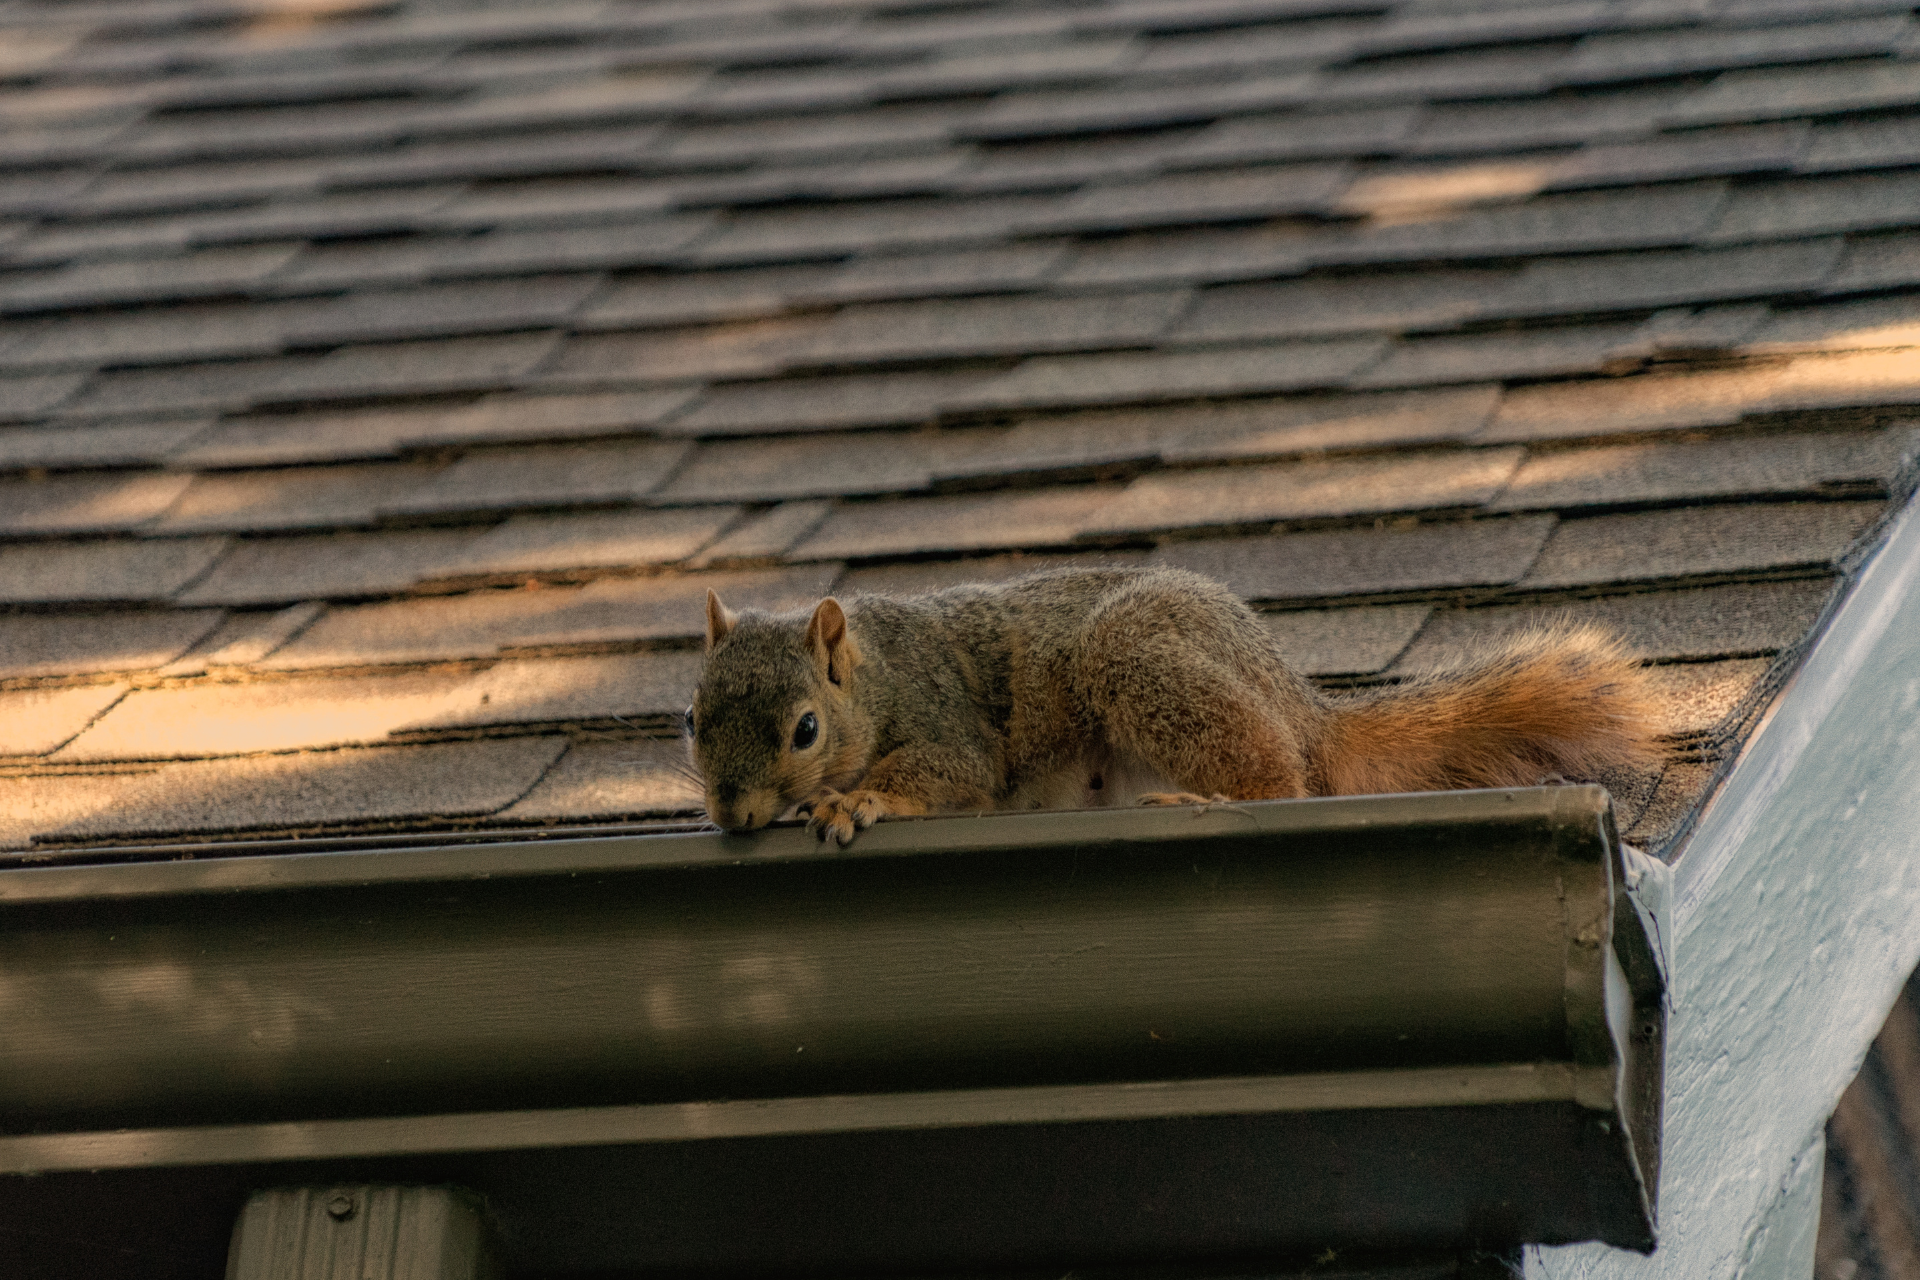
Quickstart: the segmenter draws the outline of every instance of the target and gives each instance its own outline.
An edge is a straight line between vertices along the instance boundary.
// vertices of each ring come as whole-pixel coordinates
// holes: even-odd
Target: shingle
[[[1076,31],[1139,30],[1162,33],[1232,28],[1254,23],[1283,21],[1346,13],[1371,13],[1378,10],[1371,0],[1120,0],[1098,8],[1077,11],[1073,25]]]
[[[1816,291],[1836,267],[1844,246],[1838,237],[1757,244],[1726,249],[1654,251],[1529,262],[1514,286],[1488,299],[1487,314],[1521,316],[1628,310],[1726,298],[1779,296]]]
[[[65,412],[103,416],[217,409],[235,411],[258,405],[313,399],[346,399],[494,388],[521,379],[552,352],[561,339],[556,332],[345,346],[325,355],[111,372],[97,376]]]
[[[598,286],[600,276],[524,276],[502,281],[479,281],[411,289],[368,291],[288,308],[279,325],[288,343],[304,346],[324,346],[344,342],[412,338],[562,326]]]
[[[852,568],[835,588],[840,599],[866,594],[911,596],[962,585],[1008,581],[1035,572],[1059,569],[1092,569],[1142,565],[1147,553],[1137,550],[1104,550],[1069,553],[1014,553],[953,559],[913,561]]]
[[[932,57],[876,76],[871,83],[879,96],[929,97],[974,93],[1098,79],[1133,63],[1141,53],[1138,43],[1126,37],[1042,42],[978,52],[969,50]]]
[[[1631,823],[1623,827],[1622,836],[1637,846],[1660,852],[1669,841],[1686,830],[1686,824],[1712,789],[1718,775],[1715,763],[1674,761],[1663,765],[1655,791]]]
[[[1483,442],[1577,438],[1630,432],[1730,424],[1767,407],[1783,372],[1778,366],[1757,367],[1565,382],[1512,389],[1506,393],[1494,418],[1477,440]]]
[[[1493,507],[1514,510],[1666,503],[1697,499],[1787,494],[1815,495],[1838,488],[1878,487],[1898,469],[1900,432],[1775,435],[1694,443],[1645,444],[1553,452],[1530,457]]]
[[[207,575],[176,597],[181,604],[273,604],[311,599],[368,597],[406,590],[416,582],[439,574],[446,563],[456,560],[476,534],[466,530],[425,530],[377,533],[338,533],[314,536],[271,538],[241,543]]]
[[[572,226],[625,221],[670,210],[676,201],[673,187],[657,179],[557,179],[483,188],[436,208],[431,219],[423,219],[419,225],[450,228]]]
[[[464,681],[456,697],[401,725],[395,732],[429,732],[505,725],[614,720],[669,716],[676,722],[690,702],[703,657],[691,649],[611,655],[504,661]]]
[[[183,687],[139,690],[131,694],[59,752],[57,760],[74,762],[171,759],[317,749],[379,743],[393,730],[456,705],[468,674],[410,672],[397,675],[304,680],[222,681]]]
[[[1310,99],[1317,88],[1310,73],[1283,71],[1276,74],[1163,86],[1146,85],[1049,92],[1016,92],[999,95],[984,109],[957,121],[957,136],[973,138],[1012,138],[1147,128],[1209,120],[1250,111],[1298,105]]]
[[[206,245],[237,241],[388,234],[418,230],[436,225],[433,215],[457,196],[459,188],[420,188],[321,195],[229,212],[194,215],[187,219],[189,243]]]
[[[0,534],[66,534],[127,530],[149,522],[178,497],[192,477],[151,473],[111,473],[0,480]]]
[[[1752,656],[1781,650],[1798,642],[1815,622],[1834,587],[1832,578],[1812,579],[1636,593],[1594,599],[1487,608],[1438,610],[1393,669],[1397,671],[1419,671],[1486,644],[1496,643],[1538,625],[1560,621],[1598,626],[1622,636],[1638,656],[1671,661]]]
[[[409,183],[627,169],[642,158],[658,135],[658,130],[629,124],[613,128],[515,134],[510,136],[416,142],[359,156],[329,159],[323,172],[338,185],[398,182]]]
[[[1844,119],[1816,126],[1813,130],[1809,147],[1797,166],[1804,173],[1905,166],[1920,163],[1920,117],[1906,115],[1889,119]]]
[[[498,815],[501,821],[584,821],[699,812],[702,807],[701,792],[682,772],[686,749],[678,741],[632,740],[576,743],[527,796]]]
[[[533,231],[500,230],[436,243],[424,267],[427,275],[446,277],[645,266],[676,261],[681,251],[709,232],[716,222],[711,214],[658,218],[609,226],[551,227]]]
[[[119,424],[81,424],[44,427],[18,427],[0,431],[0,470],[39,468],[81,468],[127,466],[154,463],[179,450],[210,427],[208,419]]]
[[[1496,387],[1472,387],[1433,392],[1391,393],[1380,395],[1287,397],[1161,408],[1095,411],[1034,419],[1019,424],[998,441],[947,467],[947,476],[1067,473],[1136,461],[1190,461],[1269,456],[1395,444],[1441,442],[1463,438],[1484,424],[1499,394]]]
[[[1837,270],[1827,280],[1824,291],[1830,294],[1872,291],[1920,284],[1920,235],[1912,232],[1897,232],[1883,235],[1849,238],[1845,255]]]
[[[1052,197],[1011,195],[963,199],[948,197],[800,206],[736,213],[711,236],[685,251],[685,260],[700,266],[838,258],[882,248],[932,247],[997,241],[1007,235],[1016,224],[1035,219],[1058,204]]]
[[[877,299],[992,292],[1031,288],[1043,282],[1069,253],[1068,243],[1040,241],[938,253],[910,254],[880,254],[854,259],[810,292],[803,291],[800,296],[832,300]]]
[[[938,415],[940,408],[981,385],[995,374],[965,370],[952,372],[917,372],[798,378],[717,386],[706,390],[693,405],[661,428],[665,433],[692,435],[765,434],[833,428],[898,425],[928,422]]]
[[[427,484],[439,469],[435,466],[384,464],[282,469],[199,475],[162,517],[146,527],[149,533],[233,532],[332,528],[374,524],[381,509]]]
[[[1460,210],[1452,214],[1404,224],[1363,228],[1337,240],[1329,240],[1314,249],[1315,259],[1326,263],[1526,256],[1533,254],[1593,251],[1689,243],[1710,227],[1723,202],[1726,186],[1717,180],[1614,192],[1584,192],[1543,196],[1514,205]]]
[[[767,376],[782,371],[811,346],[828,322],[822,317],[809,315],[657,332],[572,336],[541,372],[539,382],[544,385],[591,387],[718,378]]]
[[[89,169],[29,171],[10,173],[6,190],[0,193],[0,214],[34,216],[59,216],[72,210],[80,193],[94,181],[95,176]]]
[[[1686,360],[1719,357],[1741,350],[1771,317],[1771,308],[1763,301],[1693,307],[1683,306],[1664,309],[1649,317],[1629,344],[1620,349],[1620,356]]]
[[[1355,387],[1389,387],[1546,376],[1599,371],[1608,367],[1616,351],[1634,339],[1638,326],[1605,324],[1538,328],[1462,336],[1405,339],[1395,344],[1379,363],[1349,381]]]
[[[756,516],[750,517],[708,546],[688,562],[692,568],[743,564],[776,559],[819,526],[831,510],[832,503],[824,501],[784,502]]]
[[[1397,605],[1330,610],[1312,610],[1262,614],[1261,620],[1281,647],[1289,666],[1302,674],[1320,677],[1375,674],[1387,668],[1410,642],[1432,611],[1426,605]]]
[[[1352,332],[1396,331],[1450,328],[1485,311],[1489,302],[1510,290],[1516,274],[1506,270],[1431,271],[1384,274],[1322,276],[1293,281],[1226,286],[1205,290],[1171,335],[1174,340],[1229,340],[1268,337],[1293,337]]]
[[[1093,525],[1100,511],[1120,494],[1113,486],[1069,487],[849,504],[838,507],[816,531],[789,552],[791,559],[808,560],[1066,545]]]
[[[163,601],[207,571],[229,546],[225,538],[40,542],[0,547],[0,601],[15,603]]]
[[[1553,528],[1552,517],[1532,516],[1522,518],[1431,523],[1405,528],[1348,529],[1291,533],[1277,536],[1179,541],[1163,544],[1151,557],[1153,562],[1188,569],[1223,581],[1243,597],[1260,600],[1305,600],[1509,585],[1519,580],[1533,563]]]
[[[528,737],[178,763],[157,771],[119,794],[113,807],[41,833],[47,840],[72,841],[195,833],[301,828],[484,815],[503,808],[525,794],[566,747],[565,737]]]
[[[1487,151],[1516,151],[1549,146],[1637,138],[1652,131],[1660,114],[1693,90],[1686,85],[1655,85],[1595,93],[1569,94],[1501,101],[1442,104],[1427,108],[1404,148],[1410,154],[1462,154]]]
[[[1590,145],[1554,164],[1550,187],[1557,189],[1792,170],[1808,148],[1811,133],[1804,122],[1704,129],[1628,142]]]
[[[1754,352],[1780,352],[1908,347],[1920,344],[1920,295],[1897,295],[1775,311],[1770,321],[1757,332],[1746,346]]]
[[[1878,501],[1832,503],[1773,503],[1750,506],[1713,506],[1563,521],[1521,586],[1554,587],[1761,572],[1832,564],[1884,508]]]
[[[484,396],[470,406],[430,416],[423,415],[399,429],[394,437],[402,447],[437,447],[455,444],[623,435],[656,427],[696,397],[698,391],[690,386],[604,393],[534,394],[503,392]]]
[[[1451,6],[1437,10],[1419,6],[1408,7],[1365,29],[1355,40],[1356,51],[1364,55],[1479,45],[1502,44],[1580,34],[1614,27],[1620,20],[1619,7],[1602,0],[1560,0],[1549,4],[1523,5]]]
[[[426,433],[440,415],[429,411],[382,409],[328,413],[285,413],[220,421],[169,460],[182,469],[263,466],[394,457],[401,441],[413,432]]]
[[[819,291],[833,278],[835,267],[810,265],[762,267],[632,277],[615,280],[575,318],[577,328],[637,328],[778,315],[789,308],[789,299]]]
[[[1362,337],[1286,344],[1215,348],[1188,352],[1129,353],[1035,358],[1023,361],[1015,370],[951,401],[952,407],[978,409],[1110,404],[1336,387],[1373,362],[1385,347],[1386,339]]]
[[[1703,29],[1592,36],[1582,40],[1560,77],[1567,84],[1666,76],[1736,67],[1889,53],[1907,25],[1902,17],[1872,18],[1730,30]]]
[[[1790,179],[1738,188],[1730,198],[1724,214],[1705,238],[1711,242],[1775,239],[1909,224],[1920,197],[1920,174],[1858,175]]]
[[[408,123],[422,136],[492,133],[503,128],[589,126],[620,121],[640,121],[672,114],[673,107],[690,99],[707,79],[704,69],[656,67],[645,71],[629,70],[619,74],[569,77],[557,84],[538,84],[526,90],[473,95],[417,110]]]
[[[1497,97],[1513,97],[1544,92],[1555,84],[1570,60],[1570,51],[1562,44],[1442,52],[1391,58],[1346,66],[1325,72],[1313,86],[1313,98],[1320,103]]]
[[[1168,167],[1183,168],[1223,163],[1365,156],[1398,151],[1423,115],[1420,107],[1393,106],[1334,112],[1295,112],[1258,116],[1237,116],[1216,122],[1168,157]],[[1233,33],[1237,42],[1245,40],[1243,33]]]
[[[471,453],[410,493],[385,503],[381,509],[391,515],[483,511],[530,507],[634,502],[657,488],[693,447],[685,442],[641,441],[500,448]]]
[[[1154,291],[1095,296],[990,298],[859,304],[838,311],[797,358],[816,364],[1053,351],[1145,344],[1165,330],[1189,302],[1185,291]]]
[[[278,162],[253,160],[236,163],[221,162],[119,170],[102,175],[83,196],[72,202],[72,208],[83,215],[130,214],[238,205],[262,198],[310,194],[319,188],[327,170],[311,158]]]
[[[169,308],[114,316],[86,315],[42,320],[13,321],[0,332],[0,366],[91,369],[101,364],[137,364],[275,354],[284,345],[280,319],[270,308],[244,308],[231,305]]]
[[[1078,286],[1190,282],[1286,276],[1304,271],[1323,247],[1323,236],[1295,225],[1281,224],[1243,229],[1217,229],[1151,233],[1096,240],[1083,244],[1055,277],[1055,284]]]
[[[425,282],[450,246],[470,237],[416,234],[311,243],[284,267],[272,273],[257,291],[294,295],[377,285],[404,285]]]
[[[1733,71],[1721,74],[1711,84],[1664,113],[1664,123],[1676,125],[1739,122],[1860,111],[1920,103],[1920,64],[1898,61],[1849,63],[1830,67]]]
[[[0,779],[0,849],[22,851],[30,849],[34,832],[54,829],[98,811],[111,811],[127,792],[142,783],[147,771],[117,771],[109,773],[59,774],[40,776],[14,776]]]
[[[663,565],[685,560],[706,545],[739,516],[738,507],[710,506],[681,509],[515,517],[482,535],[440,568],[436,576],[459,577]]]
[[[1372,515],[1384,513],[1474,507],[1496,495],[1521,462],[1517,448],[1429,453],[1407,453],[1375,458],[1312,460],[1272,465],[1155,473],[1134,480],[1120,499],[1101,510],[1086,528],[1089,533],[1123,533]]]
[[[972,147],[951,146],[923,154],[835,163],[764,166],[744,170],[691,176],[675,180],[676,201],[681,208],[700,209],[721,206],[775,205],[801,201],[844,201],[973,192],[973,186],[962,179],[971,163]]]
[[[199,676],[217,668],[251,666],[275,651],[320,616],[326,606],[318,602],[304,602],[278,609],[232,611],[222,624],[181,656],[160,669],[160,674],[167,677]]]
[[[1341,214],[1369,219],[1374,224],[1404,224],[1440,213],[1529,197],[1542,189],[1555,171],[1551,157],[1524,156],[1435,161],[1431,160],[1384,162],[1362,168],[1335,206]]]
[[[685,125],[669,133],[653,149],[657,159],[676,164],[739,165],[773,158],[789,161],[886,155],[923,150],[947,143],[954,114],[950,107],[931,108],[893,107],[838,114],[828,113],[710,125]]]
[[[14,377],[0,377],[0,421],[31,419],[57,407],[72,396],[86,380],[85,374],[45,374]]]
[[[688,639],[703,634],[705,594],[711,588],[721,593],[730,607],[788,611],[808,606],[829,591],[840,570],[836,563],[789,568],[634,579],[602,579],[586,586],[484,591],[449,597],[405,600],[334,609],[264,663],[265,667],[288,669],[431,661],[452,658],[490,657],[504,650]]]
[[[1143,134],[1086,135],[974,145],[971,149],[972,163],[946,180],[947,190],[973,194],[1068,190],[1085,181],[1154,177],[1199,132],[1193,128],[1175,128]]]
[[[1349,180],[1350,168],[1340,163],[1310,162],[1179,174],[1156,179],[1089,185],[1061,203],[1057,209],[1017,224],[1023,232],[1058,230],[1087,231],[1122,230],[1150,226],[1239,221],[1327,211]]]
[[[1718,662],[1670,664],[1650,668],[1646,671],[1659,711],[1661,731],[1669,736],[1710,734],[1754,692],[1772,664],[1765,658]]]
[[[0,675],[16,678],[145,670],[162,666],[186,650],[217,626],[224,614],[218,610],[105,613],[0,614]]]
[[[990,430],[922,431],[795,436],[722,442],[703,446],[651,500],[662,503],[777,500],[911,491],[927,488],[934,479],[982,448],[991,446],[1002,433]]]
[[[1920,403],[1920,362],[1910,348],[1890,351],[1869,351],[1838,355],[1814,355],[1795,358],[1780,373],[1768,399],[1768,408],[1782,410]]]
[[[68,688],[32,689],[0,692],[0,757],[41,756],[52,752],[85,729],[98,716],[127,693],[127,684],[95,684]]]

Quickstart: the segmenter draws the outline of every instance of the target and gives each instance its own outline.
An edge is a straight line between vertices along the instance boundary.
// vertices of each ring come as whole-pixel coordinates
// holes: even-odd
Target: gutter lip
[[[778,1098],[93,1131],[0,1136],[0,1175],[387,1156],[401,1145],[412,1156],[744,1138],[1306,1112],[1570,1103],[1601,1113],[1611,1112],[1614,1070],[1555,1061],[1359,1071]]]
[[[744,835],[716,831],[489,842],[485,844],[193,856],[197,846],[174,846],[167,861],[0,866],[0,908],[28,903],[280,890],[336,885],[537,877],[709,867],[776,861],[839,861],[1031,847],[1126,845],[1211,835],[1300,835],[1534,820],[1552,824],[1600,822],[1612,807],[1604,787],[1580,785],[1265,801],[1188,807],[1061,810],[906,818],[875,824],[844,849],[821,845],[797,824]]]

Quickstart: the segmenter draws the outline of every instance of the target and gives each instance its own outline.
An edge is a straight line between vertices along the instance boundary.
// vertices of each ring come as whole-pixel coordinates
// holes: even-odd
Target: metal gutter
[[[793,828],[742,838],[720,833],[0,869],[0,1225],[84,1204],[125,1231],[146,1223],[184,1257],[190,1221],[216,1252],[247,1189],[311,1181],[455,1181],[489,1197],[512,1258],[552,1269],[737,1269],[1221,1260],[1350,1246],[1485,1247],[1588,1238],[1650,1248],[1659,1130],[1663,965],[1638,908],[1603,790],[1558,788],[1152,810],[998,815],[881,824],[848,850],[823,850]],[[593,1188],[596,1214],[554,1204],[555,1185]],[[759,1186],[773,1169],[798,1182],[740,1201],[711,1189]]]
[[[1663,1244],[1650,1259],[1591,1246],[1543,1250],[1528,1257],[1528,1276],[1588,1280],[1735,1277],[1801,1279],[1811,1273],[1824,1125],[1920,954],[1920,561],[1920,508],[1910,501],[1856,578],[1826,629],[1708,808],[1675,870],[1672,907],[1655,911],[1675,953],[1668,1117],[1662,1178]]]

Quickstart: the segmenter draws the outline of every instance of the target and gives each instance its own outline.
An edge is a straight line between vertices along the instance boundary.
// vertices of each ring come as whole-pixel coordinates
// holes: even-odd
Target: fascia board
[[[1802,1179],[1804,1160],[1920,955],[1920,507],[1910,500],[1857,576],[1821,636],[1709,806],[1675,870],[1669,933],[1674,961],[1661,1190],[1662,1243],[1646,1258],[1590,1245],[1541,1250],[1528,1256],[1528,1275],[1548,1280],[1634,1280],[1758,1276],[1771,1216]]]

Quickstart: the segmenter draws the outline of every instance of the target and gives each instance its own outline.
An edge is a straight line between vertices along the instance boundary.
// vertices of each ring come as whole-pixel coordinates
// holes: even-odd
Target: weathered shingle
[[[1423,625],[1432,610],[1426,605],[1394,605],[1343,609],[1295,611],[1265,614],[1260,618],[1280,645],[1288,665],[1307,676],[1371,675],[1389,667]]]
[[[1814,495],[1838,489],[1879,487],[1897,470],[1902,431],[1769,436],[1698,443],[1655,443],[1546,453],[1529,458],[1493,506],[1505,509],[1549,509],[1690,502],[1707,499],[1780,494]]]
[[[524,798],[500,814],[502,820],[534,822],[576,822],[698,812],[702,805],[700,789],[682,772],[685,750],[681,743],[649,740],[576,743]]]
[[[44,840],[104,842],[112,839],[245,830],[298,829],[370,822],[423,821],[492,813],[514,802],[529,790],[566,747],[565,737],[528,737],[403,747],[390,747],[182,762],[143,776],[140,783],[117,792],[114,805],[35,833]]]
[[[1201,341],[1310,336],[1351,332],[1385,332],[1449,328],[1488,311],[1513,286],[1515,274],[1510,270],[1467,270],[1319,276],[1306,280],[1225,286],[1202,291],[1193,309],[1170,334],[1172,340]]]
[[[914,491],[927,488],[936,475],[946,474],[983,448],[990,448],[1002,434],[995,431],[936,431],[849,433],[721,442],[702,446],[652,499],[661,503],[745,501],[760,502],[799,498]]]
[[[839,310],[804,347],[799,359],[821,365],[931,357],[957,357],[1144,345],[1164,331],[1187,305],[1190,297],[1182,290],[1065,297],[1006,297],[862,304]]]
[[[127,693],[127,684],[90,684],[71,688],[29,689],[0,692],[0,757],[45,755],[54,751],[87,728],[90,723]]]
[[[1775,311],[1769,322],[1759,328],[1747,345],[1750,350],[1762,352],[1823,351],[1920,346],[1920,294],[1895,296]]]
[[[1023,361],[1016,369],[950,401],[955,409],[1017,409],[1109,403],[1124,403],[1338,387],[1378,360],[1387,343],[1383,338],[1361,337],[1321,341],[1214,348],[1193,351],[1037,357]]]
[[[739,516],[738,507],[710,506],[652,511],[617,511],[577,514],[517,516],[479,536],[438,568],[434,576],[455,577],[665,565],[685,560],[713,540]]]
[[[1749,506],[1734,505],[1562,521],[1521,586],[1549,587],[1747,574],[1830,566],[1880,513],[1881,504],[1871,502],[1773,503]]]
[[[1483,645],[1492,644],[1538,626],[1557,623],[1597,626],[1624,638],[1636,654],[1648,659],[1691,660],[1757,656],[1790,647],[1806,635],[1835,587],[1832,578],[1812,578],[1793,581],[1753,583],[1691,589],[1653,591],[1570,601],[1555,599],[1533,604],[1438,610],[1393,668],[1398,671],[1415,671],[1458,659]]]
[[[749,516],[708,545],[688,562],[693,567],[725,566],[771,560],[781,556],[819,526],[830,512],[832,504],[825,501],[784,502],[755,516]]]
[[[1386,513],[1473,507],[1489,500],[1507,481],[1522,460],[1517,449],[1491,449],[1408,454],[1150,474],[1132,482],[1121,498],[1102,508],[1087,526],[1087,531],[1112,534],[1374,515]]]
[[[1636,337],[1636,324],[1593,324],[1533,328],[1454,337],[1409,338],[1397,342],[1376,364],[1350,381],[1353,386],[1379,388],[1483,381],[1499,378],[1530,378],[1601,371]]]
[[[1678,373],[1657,373],[1634,377],[1560,382],[1509,390],[1490,423],[1477,439],[1485,442],[1574,438],[1682,427],[1698,427],[1737,423],[1743,415],[1765,409],[1783,374],[1778,366],[1761,366],[1749,368]]]
[[[1066,545],[1094,525],[1100,514],[1120,493],[1111,486],[1075,487],[849,504],[836,508],[819,528],[787,553],[794,559],[840,559],[936,552]]]
[[[185,491],[192,477],[185,475],[135,472],[127,473],[79,474],[0,480],[0,534],[77,534],[128,530],[151,522]]]
[[[172,421],[80,424],[45,427],[17,427],[0,432],[0,471],[40,468],[80,468],[126,466],[157,463],[176,453],[207,432],[212,424],[204,418]]]
[[[358,598],[404,591],[422,579],[441,575],[447,562],[457,560],[477,533],[464,530],[420,530],[382,533],[347,533],[248,540],[233,548],[211,572],[174,597],[183,605],[224,604],[275,604],[309,599]]]
[[[1788,179],[1739,188],[1730,195],[1725,212],[1705,238],[1715,243],[1775,239],[1908,224],[1916,200],[1920,200],[1920,174],[1868,174]]]
[[[35,418],[67,401],[86,381],[84,375],[67,373],[0,377],[0,421],[24,420]]]
[[[473,452],[405,494],[383,504],[381,510],[393,515],[477,512],[533,507],[636,502],[659,487],[692,447],[684,442],[640,441],[499,448]]]
[[[222,612],[214,609],[101,613],[28,613],[0,614],[0,676],[15,678],[150,670],[173,660],[220,624]]]
[[[690,407],[662,428],[670,434],[715,435],[778,433],[837,428],[901,425],[931,421],[943,406],[956,402],[994,376],[991,372],[967,369],[949,372],[921,372],[812,377],[720,385],[707,389]]]
[[[1920,65],[1902,61],[1847,63],[1831,67],[1731,71],[1718,76],[1709,86],[1662,113],[1665,122],[1677,125],[1746,121],[1833,114],[1920,103]]]
[[[624,719],[669,716],[676,722],[690,702],[702,657],[694,650],[663,650],[628,654],[502,661],[485,671],[463,679],[457,696],[403,723],[394,732],[415,734],[509,725],[620,721]]]
[[[82,602],[162,602],[207,572],[228,548],[227,540],[216,537],[145,540],[119,539],[35,542],[0,547],[0,602],[11,604]]]
[[[161,516],[146,526],[146,531],[157,534],[264,531],[345,527],[373,524],[382,509],[426,485],[439,468],[429,465],[387,464],[283,469],[198,475]]]
[[[1300,600],[1506,585],[1519,581],[1533,564],[1555,525],[1550,517],[1536,516],[1515,519],[1417,525],[1407,528],[1356,529],[1292,533],[1272,537],[1212,539],[1166,543],[1152,554],[1153,562],[1189,569],[1221,580],[1237,593],[1255,600]]]
[[[1347,182],[1349,170],[1339,163],[1306,163],[1183,173],[1149,180],[1088,185],[1047,214],[1020,221],[1018,229],[1030,232],[1057,230],[1093,231],[1245,220],[1326,212]]]
[[[539,373],[538,383],[553,387],[616,387],[653,382],[683,382],[706,378],[745,378],[777,374],[808,350],[827,322],[812,315],[653,332],[590,334],[571,337]]]

